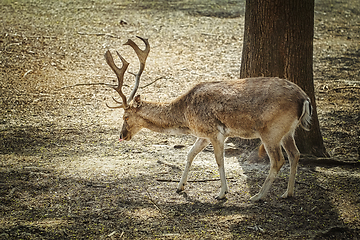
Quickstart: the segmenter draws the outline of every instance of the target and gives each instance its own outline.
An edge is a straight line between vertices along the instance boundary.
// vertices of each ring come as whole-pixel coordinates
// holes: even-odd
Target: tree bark
[[[316,107],[313,78],[313,46],[314,24],[314,0],[246,0],[245,22],[245,26],[240,74],[241,78],[262,76],[286,78],[300,86],[308,95],[312,101],[313,111],[312,125],[311,130],[307,132],[300,128],[296,131],[296,139],[297,145],[301,153],[310,154],[317,156],[327,156],[320,130]]]

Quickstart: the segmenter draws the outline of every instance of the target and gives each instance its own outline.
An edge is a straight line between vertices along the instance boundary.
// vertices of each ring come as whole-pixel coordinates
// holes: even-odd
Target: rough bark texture
[[[317,156],[325,156],[326,152],[320,130],[315,101],[313,78],[313,45],[314,23],[314,0],[274,0],[270,1],[264,0],[246,0],[245,27],[240,76],[241,78],[250,77],[267,76],[285,78],[297,84],[308,94],[312,101],[313,111],[312,128],[308,133],[299,128],[296,134],[297,145],[301,153],[309,154],[313,154]]]

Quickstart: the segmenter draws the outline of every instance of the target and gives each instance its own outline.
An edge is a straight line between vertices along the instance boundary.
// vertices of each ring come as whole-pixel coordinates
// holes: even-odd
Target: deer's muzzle
[[[126,127],[127,126],[124,126],[120,134],[120,138],[119,139],[120,141],[124,140],[129,141],[131,138],[131,133],[130,135]]]

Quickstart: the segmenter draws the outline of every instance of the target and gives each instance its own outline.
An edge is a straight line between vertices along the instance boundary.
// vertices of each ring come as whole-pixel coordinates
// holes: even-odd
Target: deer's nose
[[[122,133],[120,133],[119,142],[122,142],[124,139],[124,134]]]
[[[124,133],[123,131],[120,135],[119,141],[122,142],[120,141],[126,140],[124,141],[129,141],[131,139],[131,135],[126,131]]]

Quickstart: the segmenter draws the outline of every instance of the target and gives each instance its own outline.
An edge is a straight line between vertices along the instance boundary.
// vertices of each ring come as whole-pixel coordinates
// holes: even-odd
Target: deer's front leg
[[[187,161],[184,172],[178,185],[177,190],[178,193],[184,190],[187,181],[189,170],[193,160],[199,152],[201,152],[210,142],[208,139],[198,138],[194,145],[192,147],[187,156]]]
[[[226,178],[224,164],[224,143],[225,139],[221,134],[218,138],[211,141],[214,148],[214,152],[219,171],[221,182],[221,189],[219,195],[215,198],[219,200],[226,198],[225,197],[225,195],[228,191],[227,181]]]

